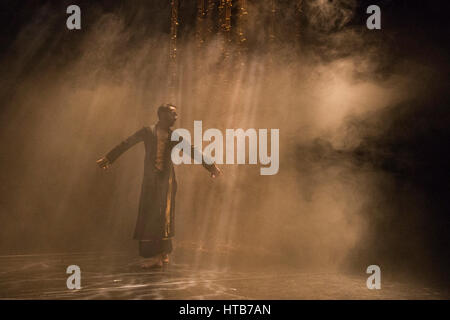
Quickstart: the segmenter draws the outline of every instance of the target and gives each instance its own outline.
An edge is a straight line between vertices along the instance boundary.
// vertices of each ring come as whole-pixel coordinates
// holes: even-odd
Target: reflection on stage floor
[[[407,284],[383,280],[381,290],[368,290],[366,286],[366,277],[332,273],[307,272],[288,267],[263,270],[220,269],[205,265],[193,268],[192,264],[181,261],[174,255],[171,265],[163,269],[142,270],[139,258],[128,253],[94,253],[0,256],[0,299],[449,299],[448,292],[442,292],[437,289],[421,286],[417,287]],[[78,265],[81,270],[81,290],[68,290],[66,284],[67,277],[66,268],[70,265]]]

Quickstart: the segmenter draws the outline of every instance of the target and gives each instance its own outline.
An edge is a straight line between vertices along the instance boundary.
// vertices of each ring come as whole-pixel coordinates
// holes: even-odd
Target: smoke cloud
[[[62,6],[40,5],[21,28],[3,56],[1,93],[3,104],[1,143],[4,149],[0,160],[2,184],[0,250],[4,253],[111,250],[137,250],[131,236],[137,214],[139,193],[143,170],[143,145],[138,145],[122,156],[107,173],[99,169],[94,162],[122,140],[143,126],[156,122],[156,109],[161,103],[170,102],[178,105],[180,117],[177,127],[193,130],[193,120],[203,120],[203,128],[280,129],[280,170],[276,176],[260,176],[258,165],[223,165],[224,176],[213,182],[201,166],[185,165],[176,168],[179,185],[177,198],[176,243],[179,253],[200,264],[207,261],[218,267],[236,265],[253,268],[262,264],[333,270],[351,266],[360,272],[375,259],[388,269],[403,268],[403,264],[395,259],[395,253],[405,256],[415,255],[414,263],[430,258],[428,233],[422,230],[428,200],[415,181],[397,178],[399,174],[410,176],[418,167],[415,150],[410,149],[414,129],[427,131],[426,121],[411,123],[427,104],[426,97],[444,89],[434,87],[437,75],[433,68],[405,59],[400,62],[388,51],[389,45],[360,25],[353,24],[359,8],[356,1],[304,1],[300,17],[295,4],[280,0],[275,15],[274,39],[269,38],[271,11],[266,4],[249,0],[245,34],[248,39],[245,52],[236,40],[236,29],[232,27],[232,40],[225,48],[221,33],[213,30],[200,48],[195,35],[195,7],[182,3],[177,48],[177,89],[175,101],[168,101],[170,7],[157,0],[145,5],[136,1],[110,8],[105,4],[89,5],[83,12],[82,30],[78,33],[66,30]],[[224,59],[224,49],[230,54]]]

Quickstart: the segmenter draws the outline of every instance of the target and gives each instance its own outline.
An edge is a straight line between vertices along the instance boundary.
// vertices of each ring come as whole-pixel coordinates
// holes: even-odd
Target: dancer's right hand
[[[99,166],[100,168],[105,169],[105,170],[109,168],[110,164],[109,160],[105,157],[103,157],[96,161],[96,162]]]

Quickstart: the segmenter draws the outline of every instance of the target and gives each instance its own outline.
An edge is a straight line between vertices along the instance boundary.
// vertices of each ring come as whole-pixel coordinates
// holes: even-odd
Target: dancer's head
[[[159,107],[157,112],[158,114],[159,122],[163,125],[169,127],[173,126],[178,117],[177,112],[176,106],[175,106],[171,104],[164,104]]]

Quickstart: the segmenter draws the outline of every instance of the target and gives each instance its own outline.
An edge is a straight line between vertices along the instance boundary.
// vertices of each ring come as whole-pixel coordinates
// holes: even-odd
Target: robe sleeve
[[[216,163],[213,163],[212,159],[208,158],[207,156],[197,149],[192,145],[190,143],[183,139],[183,137],[178,136],[176,137],[180,140],[184,150],[191,150],[190,155],[193,160],[194,160],[196,155],[201,159],[202,159],[202,166],[207,170],[210,172],[214,172],[215,171],[213,170],[217,168],[215,164]],[[180,147],[180,143],[173,146],[177,148]]]
[[[133,146],[140,142],[144,140],[145,131],[146,131],[144,126],[143,128],[137,131],[132,135],[120,143],[115,147],[108,153],[107,153],[106,157],[110,163],[112,163],[122,154]]]
[[[214,168],[216,168],[216,167],[215,163],[204,154],[194,147],[195,146],[190,145],[191,151],[191,158],[194,159],[196,153],[197,155],[197,156],[201,157],[202,161],[202,166],[207,170],[210,172],[213,172]]]

